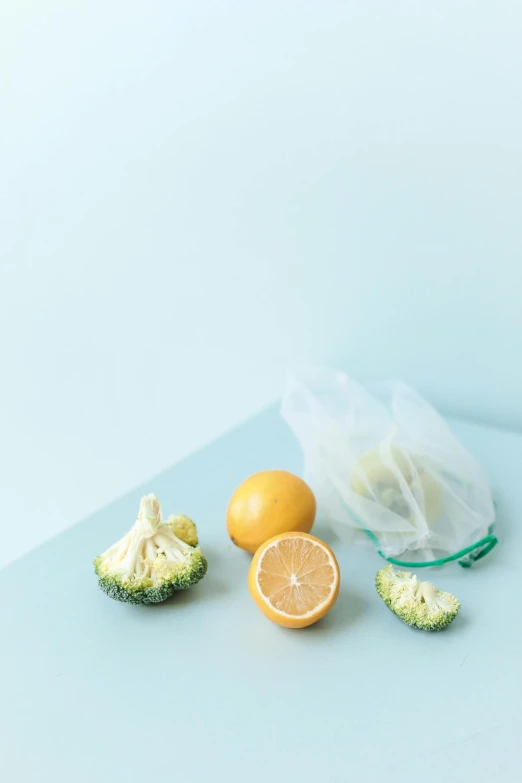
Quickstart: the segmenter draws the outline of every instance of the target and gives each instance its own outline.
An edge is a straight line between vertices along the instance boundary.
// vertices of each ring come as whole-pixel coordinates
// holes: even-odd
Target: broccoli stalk
[[[384,602],[399,618],[412,627],[430,631],[441,630],[453,621],[459,610],[460,604],[456,597],[450,593],[439,590],[428,581],[419,581],[415,575],[404,571],[395,572],[392,566],[388,565],[380,570],[376,576],[376,590]]]
[[[179,523],[179,517],[171,517],[167,522],[162,521],[160,504],[155,495],[150,494],[141,498],[138,517],[131,529],[124,537],[95,559],[94,564],[101,589],[116,600],[138,604],[158,603],[171,596],[175,591],[188,588],[202,579],[207,571],[207,562],[199,547],[193,546],[181,539],[175,532]],[[183,516],[186,537],[197,543],[196,525]]]

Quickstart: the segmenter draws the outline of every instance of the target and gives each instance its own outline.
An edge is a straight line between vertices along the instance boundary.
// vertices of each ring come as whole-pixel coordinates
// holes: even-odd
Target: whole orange
[[[313,525],[316,513],[316,502],[312,490],[300,477],[283,470],[267,470],[255,474],[246,479],[234,492],[228,506],[226,518],[228,532],[233,543],[253,554],[261,544],[279,534],[295,531],[309,533]]]

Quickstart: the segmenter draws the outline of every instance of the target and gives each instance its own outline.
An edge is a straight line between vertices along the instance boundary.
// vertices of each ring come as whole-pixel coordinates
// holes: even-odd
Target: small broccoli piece
[[[376,590],[386,605],[402,620],[409,625],[416,628],[431,631],[441,630],[452,622],[460,609],[460,604],[456,597],[450,593],[439,590],[428,581],[418,581],[416,576],[408,572],[399,571],[395,572],[392,566],[388,565],[380,570],[376,576]]]
[[[131,529],[123,538],[94,560],[95,571],[99,579],[99,587],[113,599],[136,604],[158,603],[168,598],[176,591],[191,587],[205,576],[207,569],[207,561],[199,547],[191,546],[175,534],[172,524],[162,521],[160,504],[155,495],[151,494],[141,498],[138,517]],[[196,526],[191,522],[192,537],[197,543]]]
[[[172,529],[174,533],[180,540],[193,547],[197,546],[198,542],[197,532],[195,523],[189,518],[184,515],[171,515],[167,521],[167,523]]]

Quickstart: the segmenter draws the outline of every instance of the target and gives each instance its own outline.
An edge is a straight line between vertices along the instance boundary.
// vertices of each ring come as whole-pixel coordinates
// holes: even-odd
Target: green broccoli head
[[[428,581],[418,581],[416,576],[408,572],[399,571],[395,572],[392,566],[388,565],[380,570],[376,576],[376,590],[386,605],[402,620],[409,625],[416,628],[431,631],[441,630],[452,622],[460,609],[460,604],[456,597],[450,593],[439,590]]]
[[[141,498],[139,515],[130,531],[119,541],[94,560],[95,571],[98,577],[100,588],[113,599],[136,604],[158,603],[168,598],[176,591],[191,587],[205,576],[207,569],[207,561],[200,549],[190,545],[176,535],[170,520],[162,522],[159,502],[153,494]],[[197,541],[195,525],[191,522],[194,535]]]

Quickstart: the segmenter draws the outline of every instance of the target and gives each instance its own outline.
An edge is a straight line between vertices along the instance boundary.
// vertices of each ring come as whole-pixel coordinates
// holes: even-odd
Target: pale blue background
[[[275,462],[300,473],[303,461],[296,440],[273,408],[149,481],[0,572],[0,694],[0,756],[4,780],[19,783],[207,782],[214,780],[230,783],[345,783],[352,780],[363,783],[465,783],[520,783],[521,690],[520,557],[522,530],[520,525],[522,436],[450,419],[456,434],[488,471],[498,504],[500,544],[485,558],[466,570],[455,563],[421,575],[458,596],[463,608],[451,626],[439,634],[409,629],[385,607],[374,589],[375,573],[383,562],[374,551],[361,552],[340,544],[320,523],[313,531],[331,543],[340,562],[341,584],[339,599],[325,619],[304,630],[289,630],[270,623],[252,602],[246,583],[251,557],[231,544],[222,517],[232,490],[248,474]],[[114,602],[99,590],[88,554],[114,541],[134,517],[141,494],[153,489],[166,509],[191,509],[210,567],[201,583],[161,604],[145,607]]]
[[[509,427],[522,428],[521,316],[522,8],[519,2],[286,2],[282,0],[159,2],[4,0],[0,8],[0,347],[3,371],[0,392],[0,484],[5,532],[0,564],[18,555],[179,458],[274,399],[280,392],[284,367],[295,361],[335,364],[359,378],[402,376],[444,410]],[[24,512],[24,536],[9,522]]]

